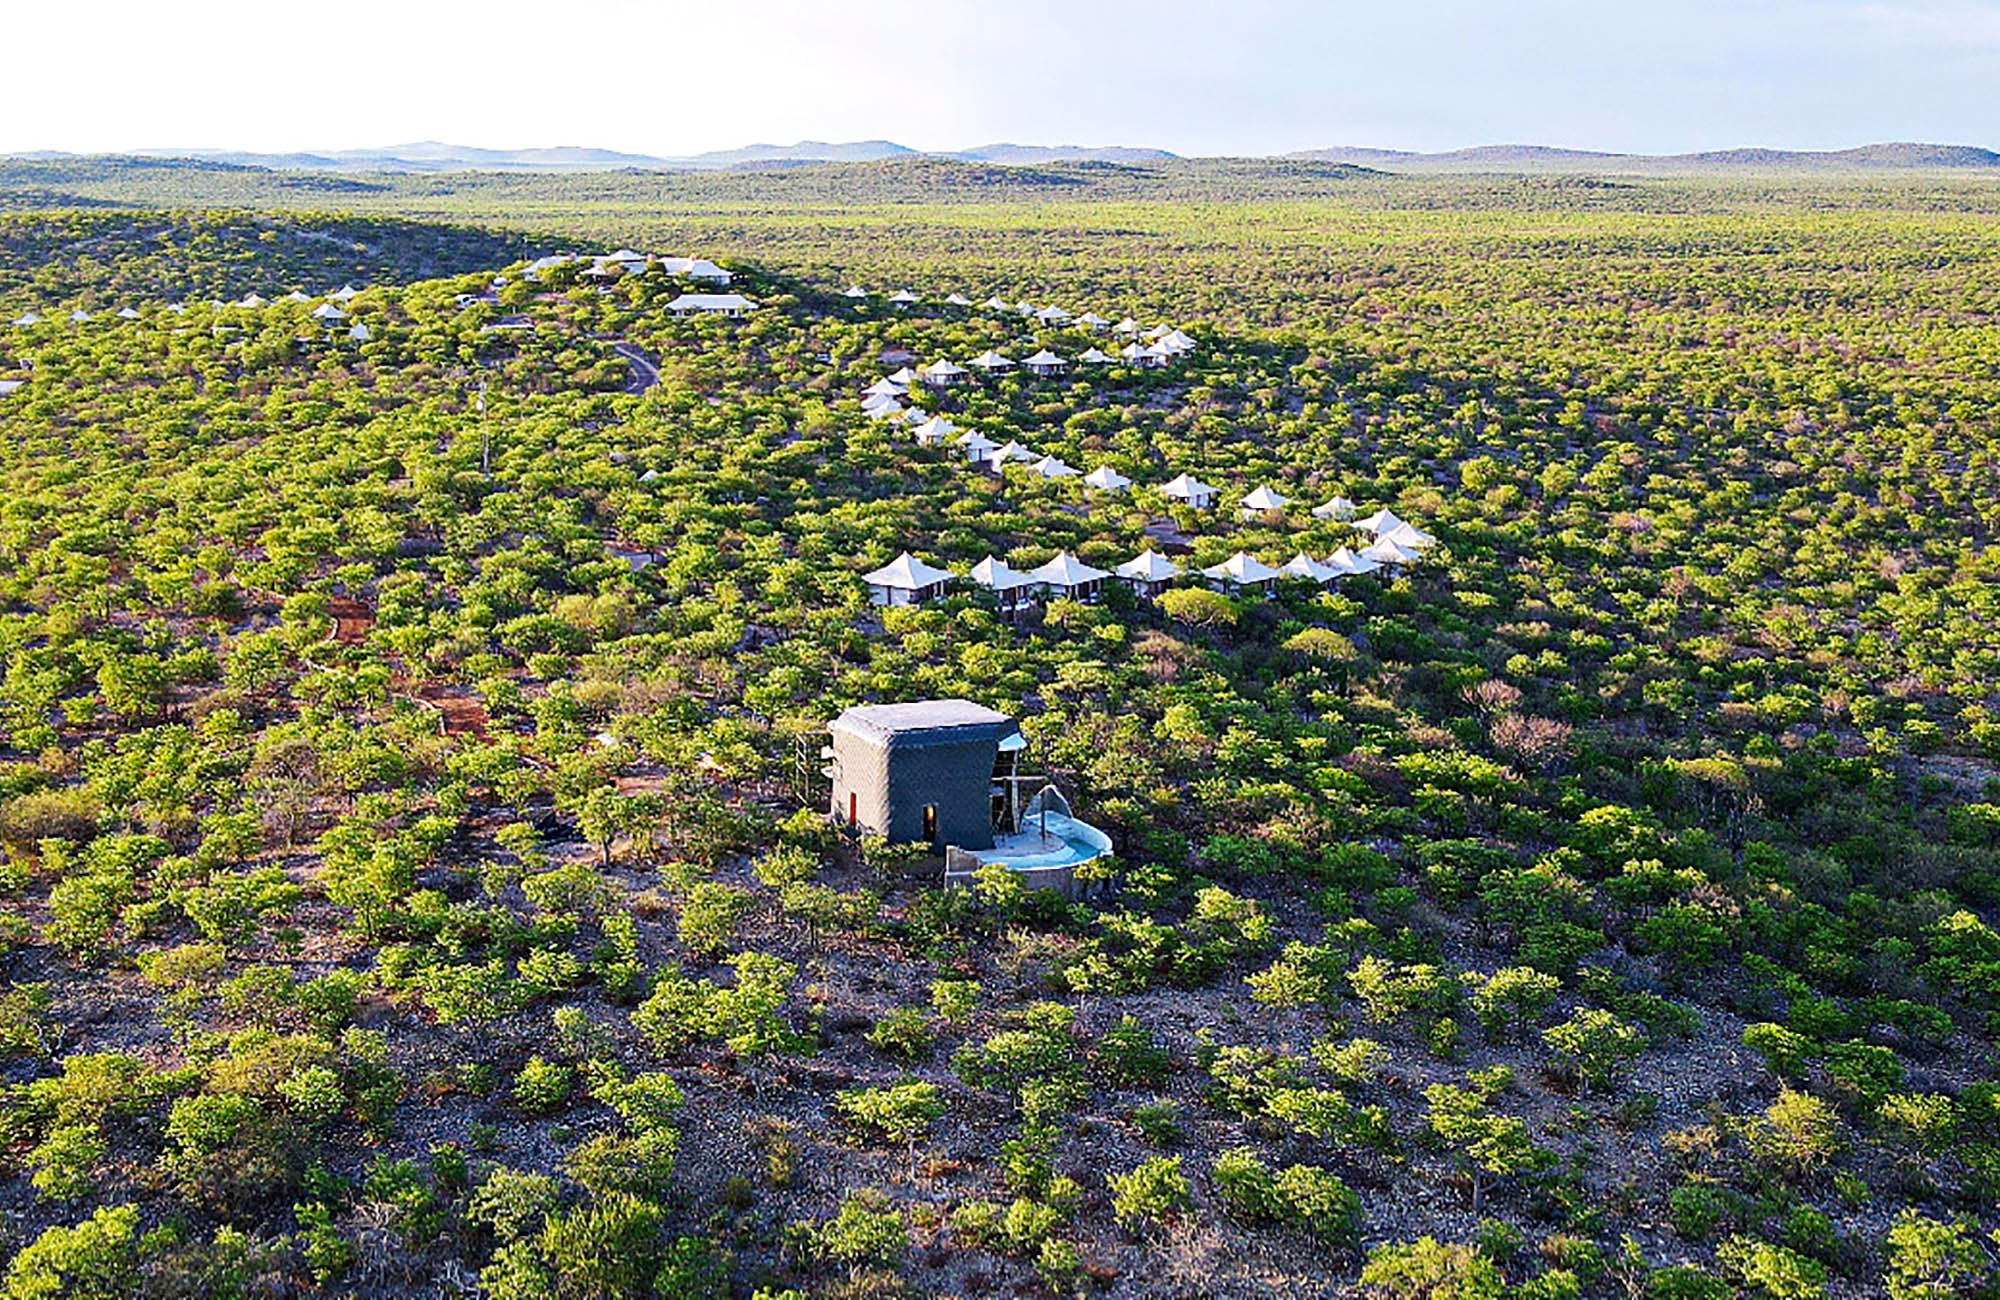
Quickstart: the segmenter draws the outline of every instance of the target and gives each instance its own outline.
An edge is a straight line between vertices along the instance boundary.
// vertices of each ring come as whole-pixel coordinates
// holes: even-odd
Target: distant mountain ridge
[[[1181,161],[1179,154],[1143,146],[1042,145],[1001,142],[952,151],[921,151],[884,138],[849,142],[802,141],[787,145],[762,143],[684,156],[658,156],[579,146],[491,149],[428,141],[361,149],[272,153],[211,149],[144,149],[130,155],[160,161],[185,159],[207,164],[327,173],[388,173],[768,170],[926,158],[1002,167],[1040,167],[1071,164],[1153,165]],[[1489,145],[1432,153],[1368,147],[1334,147],[1267,156],[1270,161],[1320,162],[1389,170],[1540,172],[1643,172],[1757,170],[2000,170],[2000,152],[1976,146],[1893,141],[1828,152],[1752,147],[1663,155],[1604,152],[1539,145]],[[79,156],[45,149],[11,156],[33,160],[57,160]]]
[[[1283,156],[1295,159],[1426,170],[1660,170],[1795,169],[1799,170],[2000,169],[2000,152],[1973,146],[1894,141],[1832,151],[1790,150],[1754,147],[1661,155],[1601,152],[1532,145],[1494,145],[1431,153],[1356,147],[1297,151]]]

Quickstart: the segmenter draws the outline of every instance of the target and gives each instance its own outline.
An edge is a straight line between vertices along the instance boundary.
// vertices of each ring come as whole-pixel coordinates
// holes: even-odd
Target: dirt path
[[[622,341],[613,341],[610,345],[613,351],[628,362],[633,373],[624,391],[636,394],[644,392],[660,383],[660,374],[655,364],[635,345]]]

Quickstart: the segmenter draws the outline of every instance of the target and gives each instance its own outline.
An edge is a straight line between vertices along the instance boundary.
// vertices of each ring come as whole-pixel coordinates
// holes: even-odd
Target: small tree
[[[1789,1175],[1805,1178],[1819,1171],[1839,1149],[1839,1119],[1831,1105],[1816,1096],[1786,1088],[1761,1116],[1751,1120],[1745,1127],[1745,1138],[1752,1151],[1762,1160]]]
[[[1554,1153],[1535,1145],[1523,1120],[1492,1113],[1489,1103],[1511,1083],[1511,1073],[1503,1065],[1472,1073],[1469,1087],[1440,1084],[1425,1089],[1430,1108],[1427,1121],[1433,1132],[1449,1146],[1472,1182],[1472,1212],[1481,1212],[1486,1189],[1493,1181],[1546,1168],[1554,1162]]]
[[[1621,1021],[1609,1011],[1586,1007],[1566,1020],[1543,1031],[1542,1040],[1565,1061],[1567,1073],[1577,1081],[1580,1089],[1605,1086],[1622,1074],[1645,1048],[1647,1041],[1642,1031]]]
[[[1543,1016],[1554,1003],[1561,988],[1561,981],[1556,977],[1526,966],[1502,968],[1478,985],[1472,996],[1473,1010],[1490,1038],[1524,1037],[1529,1027]]]
[[[851,1122],[880,1132],[892,1141],[906,1145],[911,1179],[916,1179],[918,1145],[933,1124],[944,1113],[944,1104],[934,1083],[924,1081],[907,1081],[891,1085],[848,1089],[838,1095],[835,1108]]]

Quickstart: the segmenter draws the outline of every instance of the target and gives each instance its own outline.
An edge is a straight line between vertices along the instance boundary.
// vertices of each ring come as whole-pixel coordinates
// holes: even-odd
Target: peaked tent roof
[[[1342,546],[1330,555],[1326,562],[1327,567],[1343,575],[1359,575],[1373,572],[1382,566],[1376,561],[1359,556],[1346,546]]]
[[[1013,360],[993,350],[989,350],[972,359],[969,364],[987,370],[1010,368],[1016,364]]]
[[[1166,581],[1181,575],[1182,569],[1178,564],[1148,547],[1132,559],[1116,567],[1116,575],[1122,578],[1153,582]]]
[[[1104,364],[1109,363],[1115,359],[1097,348],[1093,347],[1080,354],[1078,361],[1090,364]]]
[[[940,357],[928,366],[923,368],[918,372],[920,375],[943,376],[962,375],[966,373],[965,369],[957,365],[946,358]]]
[[[863,580],[870,585],[903,590],[917,590],[949,581],[955,576],[948,571],[927,564],[906,551],[888,564],[865,575]]]
[[[1383,538],[1407,550],[1421,551],[1436,544],[1437,538],[1405,521],[1383,534]]]
[[[998,592],[1036,585],[1036,580],[1029,575],[1013,569],[1002,560],[990,554],[973,567],[971,577],[979,585]]]
[[[945,302],[949,305],[957,307],[965,307],[973,305],[971,300],[962,294],[954,292],[946,297]]]
[[[1224,580],[1247,585],[1272,581],[1281,576],[1278,570],[1271,567],[1245,552],[1239,551],[1220,564],[1203,569],[1202,573],[1209,578]]]
[[[1030,449],[1016,441],[1011,440],[994,452],[992,458],[996,463],[1010,461],[1034,461],[1041,459]]]
[[[957,426],[944,415],[933,415],[915,428],[915,435],[919,441],[937,440],[942,441],[958,430]]]
[[[1312,509],[1311,514],[1315,519],[1351,519],[1355,511],[1354,503],[1342,496],[1337,495],[1328,501]]]
[[[699,310],[752,310],[758,304],[743,295],[734,293],[715,294],[701,293],[685,293],[678,296],[667,304],[669,310],[688,308]]]
[[[1421,558],[1420,553],[1403,547],[1387,537],[1382,537],[1361,552],[1362,557],[1375,560],[1384,565],[1397,565],[1413,563]]]
[[[1024,360],[1023,364],[1030,366],[1067,365],[1067,360],[1047,349],[1043,348]]]
[[[1289,499],[1266,486],[1259,486],[1242,500],[1243,509],[1254,511],[1280,510],[1287,504]]]
[[[1075,587],[1101,581],[1112,576],[1110,572],[1086,564],[1065,549],[1042,565],[1029,572],[1030,577],[1053,586]]]
[[[1216,489],[1197,480],[1183,472],[1161,487],[1161,491],[1164,495],[1180,499],[1191,499],[1197,496],[1215,494]]]
[[[1048,479],[1052,479],[1077,476],[1080,472],[1054,455],[1047,455],[1030,466],[1031,472]]]
[[[1101,465],[1084,476],[1084,482],[1094,488],[1106,491],[1118,491],[1130,486],[1132,480],[1107,465]]]
[[[1403,522],[1389,508],[1384,508],[1354,522],[1354,527],[1380,536],[1392,531]]]
[[[1286,576],[1300,578],[1319,583],[1325,583],[1339,576],[1339,571],[1316,560],[1303,552],[1296,554],[1282,569],[1281,573]]]
[[[852,299],[862,299],[869,296],[869,291],[860,285],[851,285],[842,291],[842,296]]]

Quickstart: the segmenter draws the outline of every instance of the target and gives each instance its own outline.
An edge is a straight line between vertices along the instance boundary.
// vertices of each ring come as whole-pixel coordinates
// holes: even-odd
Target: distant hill
[[[953,152],[949,156],[966,161],[1010,165],[1037,166],[1063,162],[1103,162],[1131,164],[1174,160],[1178,155],[1155,148],[1116,146],[1087,147],[1070,145],[1044,146],[996,143]]]
[[[223,150],[147,149],[137,151],[140,157],[182,158],[291,171],[448,172],[471,171],[600,171],[631,167],[663,167],[669,164],[648,156],[601,149],[569,146],[512,150],[488,149],[428,141],[375,148],[319,152],[265,153]]]
[[[835,162],[870,162],[916,154],[917,150],[886,140],[869,140],[843,143],[804,141],[790,145],[755,144],[735,149],[711,152],[663,160],[668,164],[696,168],[737,168],[760,165]]]
[[[150,149],[136,155],[168,167],[184,160],[206,165],[328,174],[556,173],[634,171],[661,172],[779,172],[823,166],[926,158],[986,166],[1037,168],[1100,165],[1182,168],[1230,161],[1251,164],[1317,163],[1406,172],[1670,173],[1747,171],[2000,170],[2000,152],[1976,146],[1905,142],[1881,143],[1841,150],[1807,151],[1751,147],[1665,155],[1601,152],[1528,144],[1487,145],[1430,153],[1370,147],[1335,147],[1238,160],[1187,158],[1159,148],[1127,145],[1045,145],[998,142],[961,150],[922,151],[884,138],[844,142],[763,143],[684,156],[659,156],[580,146],[492,149],[425,141],[362,149],[268,153],[226,150]],[[108,158],[38,150],[10,156],[21,161],[86,162]]]
[[[1430,153],[1351,147],[1310,150],[1284,155],[1290,158],[1410,170],[1621,171],[1985,169],[2000,168],[2000,153],[1980,147],[1899,142],[1832,151],[1813,151],[1747,148],[1664,155],[1628,154],[1567,149],[1535,145],[1493,145]]]

